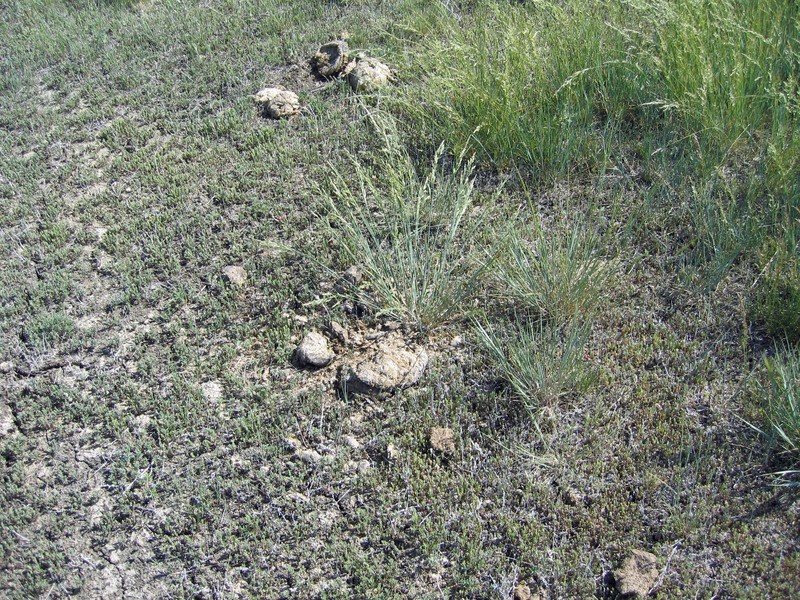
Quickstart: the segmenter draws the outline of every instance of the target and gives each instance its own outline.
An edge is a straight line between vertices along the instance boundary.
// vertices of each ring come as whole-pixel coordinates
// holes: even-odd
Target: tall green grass
[[[580,15],[573,14],[572,7],[554,2],[539,2],[524,6],[498,2],[478,2],[474,12],[460,17],[444,7],[436,18],[415,26],[435,32],[424,38],[421,52],[416,49],[411,68],[415,70],[421,85],[410,88],[407,108],[426,132],[442,130],[455,148],[469,147],[485,160],[502,167],[521,163],[538,172],[563,172],[573,166],[592,161],[595,150],[594,125],[603,113],[635,110],[644,101],[643,80],[636,66],[626,61],[624,33],[605,26],[604,13],[612,8],[594,4],[582,6]],[[601,85],[610,74],[618,74],[616,87]]]
[[[670,222],[676,242],[666,252],[687,253],[689,274],[696,290],[713,291],[734,265],[745,264],[754,277],[766,265],[757,261],[760,247],[786,247],[787,259],[769,266],[779,280],[790,283],[789,296],[800,294],[791,271],[797,264],[800,203],[800,8],[793,0],[717,0],[643,0],[584,2],[572,0],[513,3],[494,0],[477,0],[469,13],[457,13],[450,4],[413,22],[413,27],[427,34],[409,61],[410,72],[401,107],[411,117],[423,141],[434,132],[444,132],[449,145],[475,153],[482,161],[501,169],[519,169],[540,182],[576,173],[602,178],[608,169],[620,171],[619,165],[632,165],[649,176],[637,185],[662,187],[662,201],[651,209],[670,216],[678,205],[686,208],[679,220],[644,214],[645,219]],[[755,312],[752,317],[770,321],[781,317]]]
[[[496,165],[521,164],[538,172],[559,172],[590,161],[597,155],[599,138],[607,127],[628,129],[640,136],[643,128],[671,128],[679,139],[695,134],[714,143],[711,157],[718,161],[744,146],[767,152],[774,185],[787,185],[798,167],[798,78],[800,45],[797,4],[789,0],[704,2],[700,0],[632,0],[628,2],[543,1],[525,4],[479,0],[471,14],[458,15],[444,4],[438,15],[414,26],[436,34],[425,36],[421,51],[415,48],[414,63],[421,86],[411,87],[409,110],[426,128],[446,132],[453,146],[468,146]]]
[[[757,2],[746,0],[725,0],[717,2],[703,2],[696,0],[671,0],[667,2],[638,2],[637,9],[649,23],[651,32],[649,44],[640,50],[642,59],[651,63],[654,75],[661,83],[656,89],[665,95],[651,102],[661,102],[666,110],[676,110],[685,130],[711,135],[721,149],[728,151],[762,134],[772,135],[782,128],[787,116],[786,111],[794,112],[793,99],[798,84],[792,77],[797,72],[800,43],[798,36],[798,11],[796,3],[784,0]]]

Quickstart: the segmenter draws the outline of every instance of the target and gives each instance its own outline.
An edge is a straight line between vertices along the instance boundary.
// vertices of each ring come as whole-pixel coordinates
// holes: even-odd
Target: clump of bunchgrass
[[[800,261],[798,245],[779,244],[776,248],[771,246],[771,255],[755,284],[756,289],[752,303],[751,312],[754,318],[764,323],[771,334],[777,336],[782,336],[793,342],[800,342]]]
[[[614,271],[613,262],[603,258],[599,251],[600,237],[584,222],[562,227],[544,225],[540,219],[531,224],[512,228],[495,262],[494,273],[516,309],[520,310],[523,324],[502,335],[488,326],[476,325],[479,340],[498,366],[515,393],[522,401],[538,427],[538,417],[543,409],[551,408],[565,395],[580,393],[589,387],[593,378],[583,359],[599,297]]]
[[[476,290],[487,262],[479,259],[473,247],[484,239],[484,218],[476,216],[473,207],[472,161],[460,156],[446,161],[442,144],[425,174],[418,173],[405,149],[398,142],[390,121],[385,116],[372,121],[385,143],[381,167],[371,169],[359,162],[354,165],[355,185],[339,176],[334,179],[327,204],[334,233],[348,259],[363,269],[366,285],[355,290],[360,302],[376,312],[411,324],[421,331],[430,330],[459,315],[464,303]]]
[[[504,335],[480,324],[476,326],[479,339],[489,354],[500,367],[503,377],[519,397],[537,424],[542,409],[552,408],[563,396],[584,391],[591,385],[592,378],[584,363],[584,351],[590,332],[589,325],[579,321],[572,321],[564,325],[549,324],[539,320],[529,321],[509,335]]]
[[[586,225],[578,224],[565,231],[554,228],[546,229],[540,220],[521,228],[513,228],[502,255],[496,262],[495,273],[504,286],[509,290],[514,300],[544,319],[564,324],[578,317],[585,320],[593,313],[597,297],[601,293],[613,271],[613,263],[603,258],[598,251],[600,237]]]
[[[763,389],[765,400],[765,415],[768,426],[767,434],[772,442],[780,447],[793,463],[800,463],[800,347],[785,346],[774,357],[765,359],[768,384]],[[800,471],[783,472],[783,475],[796,474]]]

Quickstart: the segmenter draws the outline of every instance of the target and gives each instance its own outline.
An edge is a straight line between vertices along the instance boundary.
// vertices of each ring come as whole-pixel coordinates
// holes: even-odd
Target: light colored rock
[[[658,578],[657,557],[650,553],[634,549],[625,560],[621,568],[614,571],[617,590],[622,598],[646,597]]]
[[[293,92],[276,88],[269,87],[261,90],[254,96],[256,102],[261,104],[266,114],[273,118],[287,117],[296,114],[299,110],[300,104],[298,96]]]
[[[433,450],[446,454],[455,454],[456,450],[453,429],[447,428],[433,427],[430,432],[429,437],[430,444]]]
[[[513,600],[532,600],[532,594],[530,588],[524,583],[519,583],[515,588],[513,598]]]
[[[349,461],[344,465],[343,470],[345,474],[351,475],[360,474],[364,474],[370,471],[372,467],[370,461],[365,459],[358,461]]]
[[[327,77],[332,77],[337,75],[343,71],[349,60],[348,54],[349,50],[348,44],[344,41],[339,40],[335,40],[321,46],[316,54],[314,58],[314,65],[320,76]]]
[[[361,443],[354,437],[349,435],[345,435],[342,437],[342,441],[353,450],[357,450],[361,448]]]
[[[356,265],[352,265],[347,269],[343,275],[343,279],[344,279],[350,283],[356,285],[362,281],[363,277],[363,269]]]
[[[295,361],[298,367],[313,367],[317,368],[326,366],[335,358],[335,354],[328,346],[327,339],[322,335],[316,332],[310,332],[304,338],[298,347],[295,352]]]
[[[397,447],[392,443],[387,445],[386,452],[386,457],[391,461],[396,460],[399,456],[399,451]]]
[[[368,57],[359,57],[350,71],[348,72],[348,81],[352,89],[357,92],[372,92],[379,88],[388,84],[392,79],[391,71],[388,66],[380,62],[376,59]]]
[[[234,265],[230,265],[223,268],[223,275],[226,281],[232,285],[239,287],[243,286],[246,282],[247,277],[247,273],[243,267]]]
[[[299,492],[291,491],[285,495],[285,499],[293,502],[302,503],[306,504],[310,502],[309,498],[305,495]]]
[[[322,456],[315,450],[311,449],[303,449],[296,451],[295,456],[304,462],[310,464],[317,464],[322,460]]]
[[[13,414],[9,406],[4,403],[0,403],[0,438],[7,438],[17,431]]]
[[[354,393],[378,396],[390,393],[413,385],[419,382],[427,365],[429,358],[427,352],[423,349],[413,351],[388,344],[369,353],[361,361],[354,364],[347,363],[341,368],[339,381],[340,387],[344,393]]]
[[[145,414],[140,414],[132,419],[133,431],[136,435],[144,435],[150,427],[152,423],[152,419],[149,415]]]
[[[219,382],[213,381],[201,383],[200,387],[201,391],[206,399],[210,402],[217,403],[222,399],[223,393],[222,385]]]

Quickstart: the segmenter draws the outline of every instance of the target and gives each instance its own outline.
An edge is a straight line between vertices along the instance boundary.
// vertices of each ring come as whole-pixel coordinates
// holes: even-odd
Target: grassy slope
[[[593,212],[606,233],[604,253],[619,256],[619,274],[600,302],[584,360],[597,370],[597,383],[584,395],[568,398],[541,418],[542,440],[465,323],[454,323],[428,340],[433,360],[422,386],[381,401],[335,397],[323,377],[293,372],[288,361],[294,335],[333,317],[360,326],[337,306],[313,303],[326,277],[310,261],[272,251],[270,242],[291,243],[326,263],[331,233],[317,218],[331,170],[351,176],[350,154],[377,166],[380,149],[365,106],[339,83],[320,90],[304,66],[317,44],[348,30],[351,43],[402,63],[421,29],[398,25],[421,8],[400,1],[369,4],[249,2],[207,3],[68,3],[40,1],[0,3],[0,36],[12,42],[0,51],[0,192],[3,200],[0,277],[3,392],[20,434],[1,441],[0,592],[10,598],[49,597],[319,597],[507,597],[515,581],[538,582],[550,599],[602,595],[604,572],[619,565],[630,547],[653,551],[660,559],[659,597],[788,597],[798,586],[797,501],[791,490],[771,488],[768,472],[785,466],[737,416],[758,419],[746,378],[768,340],[748,323],[743,272],[724,273],[708,295],[697,293],[677,271],[692,229],[690,197],[670,197],[650,180],[582,163],[526,196],[511,184],[502,201],[560,220],[569,209]],[[274,123],[260,118],[247,96],[268,83],[297,89],[308,110],[299,118]],[[434,424],[456,430],[458,454],[446,460],[430,453],[425,432]],[[514,331],[506,301],[487,295],[483,310],[494,326]],[[332,457],[315,465],[294,460],[286,435]],[[220,271],[227,264],[244,264],[249,282],[241,291],[225,284]],[[451,350],[448,342],[457,333],[467,338],[467,348]],[[367,460],[371,469],[357,475],[348,462]],[[478,188],[493,188],[491,173],[483,173]],[[345,433],[361,440],[360,450],[347,447]],[[396,459],[387,460],[388,443],[400,449]],[[619,153],[616,166],[637,155]]]

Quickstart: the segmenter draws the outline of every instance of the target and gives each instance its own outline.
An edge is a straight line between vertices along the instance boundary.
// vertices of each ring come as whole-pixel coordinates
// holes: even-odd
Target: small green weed
[[[63,313],[41,313],[32,319],[25,327],[23,333],[23,339],[28,346],[38,350],[49,348],[61,342],[68,340],[75,332],[75,325],[71,318]]]

